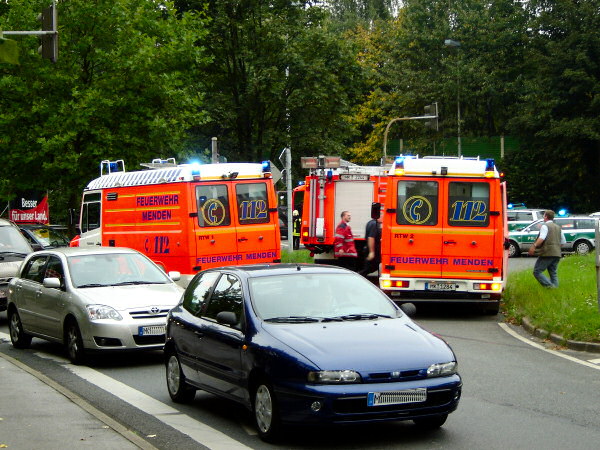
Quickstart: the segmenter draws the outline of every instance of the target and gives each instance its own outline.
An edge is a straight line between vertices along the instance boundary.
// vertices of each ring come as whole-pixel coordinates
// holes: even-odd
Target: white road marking
[[[598,359],[593,359],[587,361],[593,364],[600,364],[600,358]]]
[[[246,449],[250,448],[215,429],[185,414],[180,413],[177,409],[158,401],[147,395],[93,369],[83,366],[76,366],[69,363],[67,359],[43,352],[35,352],[38,356],[56,361],[78,376],[125,401],[138,409],[155,417],[162,422],[187,435],[200,444],[213,449]],[[0,333],[0,339],[10,341],[10,334]],[[257,434],[253,432],[247,434]]]
[[[108,392],[146,413],[152,415],[164,423],[189,436],[197,442],[209,448],[220,449],[245,449],[249,448],[219,431],[180,412],[176,409],[157,400],[129,386],[88,367],[69,365],[65,367],[78,376]]]
[[[562,353],[554,350],[548,349],[541,345],[537,343],[523,337],[511,329],[507,324],[503,323],[498,323],[499,326],[504,329],[507,333],[511,335],[517,339],[529,345],[546,352],[554,355],[568,360],[600,371],[600,366],[595,365],[587,361],[581,360],[577,358]]]

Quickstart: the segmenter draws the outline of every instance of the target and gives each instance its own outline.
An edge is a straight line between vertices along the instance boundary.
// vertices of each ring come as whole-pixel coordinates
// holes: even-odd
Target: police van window
[[[207,272],[192,282],[188,289],[185,291],[182,307],[194,315],[201,315],[206,308],[208,298],[211,289],[219,275],[219,272]]]
[[[517,220],[524,221],[533,221],[533,213],[531,212],[520,212],[518,213],[517,214]]]
[[[573,220],[574,219],[555,219],[554,222],[559,225],[560,225],[563,230],[568,229],[573,229],[575,228],[575,224]]]
[[[82,209],[81,231],[85,232],[96,229],[100,227],[101,207],[101,193],[93,193],[91,194],[84,195]]]
[[[240,224],[246,224],[267,223],[271,220],[268,211],[268,206],[267,187],[266,183],[249,183],[247,184],[240,184],[236,185],[236,190],[238,214]]]
[[[595,228],[594,223],[594,219],[584,219],[582,220],[576,220],[576,228],[579,229],[591,229],[593,230]]]
[[[229,201],[227,189],[227,185],[223,184],[216,184],[214,185],[198,185],[196,188],[196,195],[198,211],[198,224],[202,227],[210,227],[229,226],[231,222],[229,208]]]
[[[398,191],[396,220],[399,225],[436,225],[438,221],[438,183],[434,181],[405,181],[398,181]]]
[[[234,312],[240,322],[242,318],[243,304],[241,283],[238,278],[230,274],[223,274],[219,280],[214,290],[207,308],[203,316],[215,320],[218,313],[224,311]]]
[[[489,202],[490,198],[489,189],[489,184],[478,182],[449,182],[448,211],[448,225],[453,226],[484,227],[489,226]]]

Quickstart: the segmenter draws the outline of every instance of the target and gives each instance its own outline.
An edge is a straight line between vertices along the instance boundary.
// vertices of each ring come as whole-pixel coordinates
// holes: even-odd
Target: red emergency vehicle
[[[79,246],[119,246],[133,248],[145,254],[166,270],[180,272],[184,281],[188,281],[198,271],[212,267],[274,262],[280,262],[280,235],[277,210],[277,201],[269,163],[178,164],[172,158],[168,160],[154,160],[145,170],[126,172],[123,161],[102,161],[101,176],[90,182],[84,191],[81,208]]]
[[[387,193],[384,205],[381,249],[382,255],[380,278],[380,287],[395,301],[438,301],[442,299],[480,303],[488,313],[497,313],[507,274],[508,253],[506,249],[508,234],[506,211],[506,187],[491,159],[399,156],[394,162],[387,180]]]
[[[365,230],[367,222],[371,219],[372,202],[381,202],[385,199],[388,168],[381,166],[361,166],[344,161],[337,156],[302,157],[302,168],[309,168],[309,174],[305,179],[304,185],[296,188],[295,195],[303,191],[304,197],[302,208],[301,243],[314,255],[316,263],[336,264],[333,251],[336,227],[341,220],[341,212],[350,211],[352,218],[350,224],[359,256],[363,256],[362,250],[365,245]]]

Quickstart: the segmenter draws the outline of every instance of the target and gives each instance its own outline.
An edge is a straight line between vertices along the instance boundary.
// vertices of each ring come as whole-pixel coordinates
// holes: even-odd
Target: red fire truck
[[[383,202],[386,192],[387,168],[378,166],[361,166],[344,161],[340,157],[320,156],[318,157],[302,157],[302,168],[309,168],[309,174],[305,179],[304,185],[296,189],[295,195],[304,190],[304,199],[302,209],[301,243],[315,256],[315,263],[336,264],[333,251],[336,227],[341,220],[340,216],[343,211],[350,211],[352,216],[350,224],[360,258],[365,244],[365,226],[371,218],[372,202]]]
[[[81,234],[73,245],[86,246],[119,246],[137,249],[168,271],[179,271],[185,284],[198,271],[212,267],[258,263],[280,262],[280,233],[278,224],[277,201],[269,163],[177,164],[173,158],[166,160],[157,160],[145,165],[147,170],[126,172],[123,161],[102,161],[101,176],[89,183],[83,194],[79,227]]]
[[[342,210],[352,211],[352,229],[359,245],[364,245],[365,224],[370,219],[372,201],[382,204],[382,223],[381,260],[379,285],[394,301],[403,302],[448,300],[481,304],[486,312],[497,313],[507,274],[507,257],[506,245],[508,234],[506,212],[506,186],[491,159],[483,160],[476,158],[399,156],[389,167],[363,167],[341,162],[340,158],[320,157],[308,159],[302,164],[311,170],[306,178],[301,233],[302,243],[315,254],[315,262],[333,262],[333,242],[335,228]]]

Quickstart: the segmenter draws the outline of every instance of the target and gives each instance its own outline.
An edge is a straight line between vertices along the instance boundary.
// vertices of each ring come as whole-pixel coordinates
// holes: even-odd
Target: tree
[[[37,38],[21,38],[21,64],[18,68],[0,66],[0,151],[4,156],[4,174],[0,188],[1,196],[8,197],[21,188],[52,189],[52,207],[64,210],[76,207],[82,190],[89,181],[99,175],[99,162],[105,159],[124,159],[130,168],[156,157],[177,156],[182,150],[182,144],[190,127],[206,120],[206,114],[201,110],[203,95],[201,87],[191,82],[191,74],[208,59],[198,42],[205,34],[205,18],[195,12],[178,16],[172,5],[148,0],[100,0],[93,2],[73,0],[59,3],[59,34],[60,56],[57,64],[51,65],[37,55]],[[8,13],[0,18],[0,28],[27,30],[39,28],[36,18],[45,1],[10,0]]]

